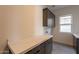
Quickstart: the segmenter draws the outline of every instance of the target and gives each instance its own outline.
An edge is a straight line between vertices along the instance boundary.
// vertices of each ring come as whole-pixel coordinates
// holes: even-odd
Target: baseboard
[[[72,48],[74,47],[71,45],[66,44],[55,41],[52,42],[63,45],[68,46]]]

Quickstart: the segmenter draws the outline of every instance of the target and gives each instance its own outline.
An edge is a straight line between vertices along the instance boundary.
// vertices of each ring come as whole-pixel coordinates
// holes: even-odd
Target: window
[[[70,15],[66,16],[64,16],[60,17],[60,32],[71,32],[71,28],[72,22],[71,23],[72,19],[72,16]]]

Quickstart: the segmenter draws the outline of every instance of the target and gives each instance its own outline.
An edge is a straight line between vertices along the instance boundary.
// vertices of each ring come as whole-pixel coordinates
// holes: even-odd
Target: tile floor
[[[55,43],[53,43],[53,49],[52,54],[76,54],[76,53],[75,49],[72,48],[67,46]]]

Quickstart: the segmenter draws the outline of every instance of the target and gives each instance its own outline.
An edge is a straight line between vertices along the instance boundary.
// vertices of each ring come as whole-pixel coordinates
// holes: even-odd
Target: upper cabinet
[[[51,27],[55,27],[55,16],[48,8],[44,8],[46,9],[43,9],[43,26]]]

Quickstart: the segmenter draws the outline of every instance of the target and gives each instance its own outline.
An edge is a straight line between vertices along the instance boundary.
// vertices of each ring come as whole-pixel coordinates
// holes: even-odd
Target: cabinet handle
[[[35,54],[36,54],[40,52],[40,50],[39,50],[34,53]]]

